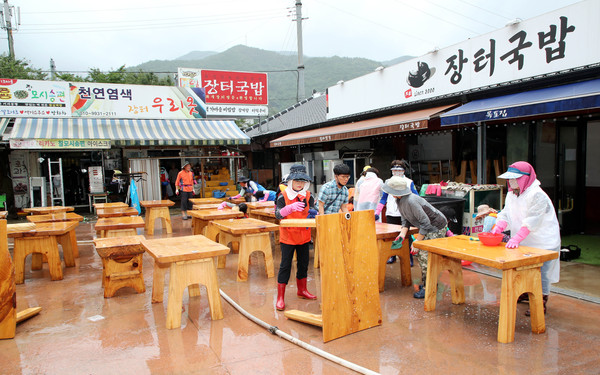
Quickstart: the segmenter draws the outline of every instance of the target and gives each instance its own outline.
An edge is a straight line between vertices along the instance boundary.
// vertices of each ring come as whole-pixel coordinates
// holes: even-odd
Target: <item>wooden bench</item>
[[[206,197],[208,198],[190,198],[189,201],[191,201],[193,205],[212,204],[220,204],[223,200],[224,199],[214,198],[210,198]]]
[[[138,216],[129,216],[125,217],[99,218],[95,225],[95,230],[103,233],[103,237],[120,237],[133,236],[137,235],[137,228],[144,228],[146,224],[142,218]]]
[[[274,269],[270,237],[269,233],[278,230],[279,226],[274,224],[254,219],[248,219],[228,220],[215,220],[210,222],[207,228],[207,237],[212,240],[216,241],[218,237],[219,243],[225,245],[230,242],[237,241],[240,243],[239,249],[238,262],[237,281],[247,281],[248,277],[248,267],[250,255],[256,250],[264,254],[266,274],[268,278],[274,277]],[[227,265],[225,256],[220,256],[218,263],[218,268],[223,268]]]
[[[58,213],[39,215],[33,215],[27,216],[27,220],[35,224],[40,223],[54,222],[69,221],[75,221],[79,222],[83,221],[83,216],[76,214],[72,212],[62,212]]]
[[[126,287],[133,287],[137,293],[145,293],[145,287],[143,277],[143,254],[145,251],[141,244],[144,237],[140,235],[124,237],[95,239],[94,243],[98,254],[102,260],[103,266],[102,285],[104,289],[104,298],[109,298],[113,297],[117,290]]]
[[[258,201],[256,202],[248,202],[246,203],[247,207],[247,214],[250,214],[253,210],[266,208],[275,207],[275,202],[273,201]]]
[[[188,213],[192,218],[192,227],[194,235],[200,234],[205,235],[205,229],[210,221],[214,220],[227,219],[234,219],[243,217],[245,215],[241,212],[236,210],[228,209],[218,210],[214,209],[214,210],[199,210],[188,211]]]
[[[194,204],[193,206],[193,210],[216,210],[219,208],[220,204],[212,203],[208,203],[210,204]]]
[[[41,215],[57,213],[64,212],[70,212],[74,211],[74,207],[64,206],[47,206],[45,207],[37,207],[25,208],[22,210],[26,213],[34,215]]]
[[[142,245],[154,259],[153,287],[152,292],[152,303],[159,303],[163,301],[165,274],[168,268],[170,271],[166,325],[167,329],[173,329],[181,326],[183,291],[188,288],[189,297],[200,296],[199,284],[206,285],[208,300],[212,320],[222,319],[223,315],[215,266],[213,258],[217,256],[224,256],[229,252],[229,248],[212,241],[201,235],[142,240]]]
[[[98,218],[118,217],[131,216],[136,216],[139,214],[136,208],[130,207],[116,207],[112,208],[102,208],[96,209],[96,214]]]
[[[166,230],[166,233],[172,233],[172,228],[170,215],[169,211],[169,207],[175,204],[173,201],[167,200],[153,200],[151,201],[141,201],[140,205],[146,209],[145,220],[145,230],[148,235],[153,235],[154,231],[155,222],[156,218],[161,220],[163,229]]]
[[[122,202],[113,202],[109,203],[97,203],[93,204],[93,207],[96,209],[115,208],[124,208],[129,207],[126,203]]]

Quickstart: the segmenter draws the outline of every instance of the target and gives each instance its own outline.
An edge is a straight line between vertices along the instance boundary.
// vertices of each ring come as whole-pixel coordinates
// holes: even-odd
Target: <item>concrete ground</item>
[[[244,317],[223,300],[224,320],[211,321],[205,291],[198,297],[189,298],[185,292],[181,329],[165,329],[166,304],[151,304],[153,259],[144,255],[145,294],[137,294],[130,288],[120,289],[114,298],[104,299],[101,284],[102,264],[92,245],[93,223],[84,222],[77,229],[80,255],[75,268],[64,268],[64,281],[50,281],[47,265],[41,271],[31,271],[28,257],[24,284],[17,286],[17,310],[35,306],[43,307],[39,315],[18,325],[15,339],[0,341],[1,374],[146,374],[349,374],[354,372],[309,352],[273,335]],[[288,320],[274,308],[276,297],[276,278],[266,279],[263,259],[254,253],[249,272],[249,282],[236,283],[237,254],[228,255],[227,268],[217,271],[221,289],[251,314],[312,345],[374,371],[384,374],[431,374],[435,373],[458,374],[596,374],[600,371],[597,349],[600,345],[600,305],[555,293],[551,294],[546,317],[546,334],[531,334],[529,319],[524,314],[527,304],[518,304],[515,339],[510,345],[497,343],[497,331],[501,281],[496,277],[464,269],[466,304],[452,305],[446,273],[441,278],[436,311],[423,311],[423,301],[412,298],[413,288],[400,286],[399,263],[387,266],[385,292],[380,294],[383,319],[381,326],[362,331],[324,344],[320,328]],[[570,271],[573,265],[563,266],[563,280],[579,285],[591,285],[589,294],[597,297],[600,291],[594,286],[600,275],[598,268],[586,268]],[[298,300],[293,275],[286,294],[286,308],[319,313],[319,301]],[[174,236],[191,235],[191,220],[182,221],[180,216],[172,216]],[[313,268],[311,260],[308,285],[310,291],[320,296],[320,274]],[[416,282],[421,274],[417,265],[411,271]],[[276,246],[274,252],[277,273],[280,256]],[[154,237],[162,237],[162,230],[157,230]]]

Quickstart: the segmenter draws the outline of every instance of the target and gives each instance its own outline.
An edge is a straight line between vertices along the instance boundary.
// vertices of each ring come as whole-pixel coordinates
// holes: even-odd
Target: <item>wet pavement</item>
[[[47,265],[40,271],[32,271],[28,257],[24,284],[17,286],[17,310],[35,306],[43,307],[39,315],[18,325],[16,337],[11,340],[0,340],[1,374],[113,374],[117,373],[154,374],[348,374],[352,371],[320,357],[269,333],[240,314],[222,299],[224,320],[211,321],[204,287],[200,297],[184,297],[181,329],[166,330],[166,287],[164,304],[151,304],[153,259],[146,254],[144,260],[145,294],[137,294],[130,288],[121,288],[113,298],[104,299],[101,284],[102,264],[91,243],[93,231],[91,223],[82,223],[77,230],[80,254],[75,268],[64,268],[64,281],[50,281]],[[382,374],[408,373],[413,374],[454,373],[469,374],[495,373],[506,374],[597,374],[600,370],[597,349],[600,345],[600,305],[557,294],[550,295],[545,334],[531,334],[526,304],[519,304],[514,343],[498,344],[497,337],[501,279],[466,270],[464,274],[466,304],[452,306],[447,273],[441,277],[436,311],[424,312],[423,301],[412,298],[413,288],[401,286],[399,264],[387,265],[385,292],[380,294],[383,319],[381,326],[362,331],[324,344],[320,328],[288,320],[274,308],[276,297],[276,278],[266,279],[263,257],[254,253],[249,271],[249,282],[236,283],[237,254],[228,255],[227,268],[217,271],[221,289],[250,313],[299,339],[342,358]],[[319,301],[300,300],[295,296],[296,286],[292,279],[287,289],[286,307],[319,314]],[[176,215],[173,220],[174,236],[191,235],[191,220],[183,221]],[[320,280],[312,265],[312,251],[308,285],[310,291],[320,296]],[[579,271],[579,283],[585,277],[599,277],[592,269],[590,276]],[[280,252],[275,246],[274,255],[277,273]],[[416,279],[420,272],[417,265],[411,271]],[[162,231],[156,229],[154,237],[162,237]]]

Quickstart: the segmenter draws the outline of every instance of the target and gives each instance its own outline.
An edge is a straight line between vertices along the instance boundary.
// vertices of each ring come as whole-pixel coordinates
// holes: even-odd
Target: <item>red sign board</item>
[[[232,104],[261,105],[268,105],[267,82],[267,73],[237,72],[231,71],[201,70],[201,81],[206,93],[206,103]]]

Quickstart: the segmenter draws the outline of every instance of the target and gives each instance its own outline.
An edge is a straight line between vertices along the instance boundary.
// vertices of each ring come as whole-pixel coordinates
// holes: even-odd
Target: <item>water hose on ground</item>
[[[254,316],[249,313],[228,296],[227,294],[220,290],[220,295],[233,307],[244,316],[258,325],[264,328],[273,334],[305,349],[328,360],[359,373],[367,375],[377,375],[378,373],[360,366],[336,356],[322,350],[294,337],[280,330],[277,326],[272,326]]]

